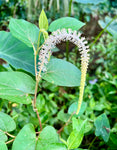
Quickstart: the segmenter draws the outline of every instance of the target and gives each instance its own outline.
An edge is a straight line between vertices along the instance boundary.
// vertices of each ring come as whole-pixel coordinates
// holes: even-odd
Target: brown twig
[[[40,127],[41,132],[42,130],[42,126],[39,114],[37,109],[35,109],[38,119]]]
[[[71,119],[74,114],[73,112],[70,117],[67,121],[57,132],[59,134],[63,131],[64,127],[68,125]]]

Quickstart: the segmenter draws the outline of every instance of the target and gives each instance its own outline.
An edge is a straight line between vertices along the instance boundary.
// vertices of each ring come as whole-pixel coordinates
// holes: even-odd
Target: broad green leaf
[[[3,131],[7,132],[11,132],[11,131],[15,130],[16,126],[16,125],[13,119],[8,115],[2,112],[0,112],[0,129]]]
[[[81,118],[77,119],[74,117],[72,118],[73,130],[81,131],[79,130],[82,128],[80,128],[82,125],[84,121],[84,120],[80,119]],[[87,120],[85,120],[85,123],[86,125],[87,121]],[[85,132],[85,126],[84,127],[84,134]]]
[[[87,124],[86,122],[84,133],[86,133],[90,131],[93,127],[93,123],[91,123],[87,121]]]
[[[16,19],[12,18],[10,21],[9,28],[10,28],[10,32],[11,32],[13,36],[25,43],[27,46],[32,47],[37,43],[38,39],[39,29],[36,25],[32,24],[31,23],[26,21],[22,19]]]
[[[108,26],[106,30],[115,38],[117,39],[117,19],[115,20]],[[99,25],[104,29],[108,23],[113,19],[107,16],[105,18],[105,22],[101,20],[98,21]]]
[[[0,150],[8,150],[7,146],[6,146],[5,142],[1,141],[0,142]]]
[[[43,150],[44,145],[45,147],[49,145],[50,144],[54,143],[58,143],[58,135],[56,131],[53,127],[49,126],[48,126],[44,128],[40,134],[38,139],[37,144],[36,150]]]
[[[31,99],[29,95],[30,94],[34,94],[35,87],[35,83],[33,79],[28,75],[22,72],[1,72],[0,75],[0,98],[6,99],[11,101],[14,102],[20,103],[27,104],[31,103]]]
[[[78,102],[73,102],[75,103],[71,104],[68,110],[68,112],[69,114],[76,113],[78,105]],[[78,115],[75,116],[81,116],[84,112],[86,110],[87,104],[86,102],[82,102],[80,110]]]
[[[63,108],[57,115],[57,118],[62,121],[65,122],[67,122],[70,116],[69,114],[65,113],[64,112]]]
[[[10,64],[17,69],[23,69],[29,72],[34,74],[34,58],[33,49],[28,47],[23,43],[18,40],[11,35],[12,34],[7,32],[1,31],[0,34],[0,40],[1,38],[0,47],[0,58],[4,59],[6,61]]]
[[[64,60],[58,59],[51,59],[48,64],[47,67],[47,72],[41,77],[44,79],[49,82],[53,83],[53,84],[61,86],[65,86],[69,87],[78,86],[80,85],[80,81],[81,75],[80,71],[77,67],[70,63]]]
[[[45,13],[44,10],[42,10],[39,18],[39,27],[40,29],[44,29],[47,30],[48,28],[48,21]]]
[[[87,120],[85,120],[81,123],[80,121],[80,126],[79,127],[74,129],[71,133],[67,140],[67,143],[68,149],[73,149],[78,148],[81,143],[83,139],[84,133],[85,124]]]
[[[12,150],[35,150],[36,141],[36,137],[34,128],[32,124],[28,124],[24,126],[21,130],[16,137],[14,142],[13,143]]]
[[[51,143],[53,144],[49,144],[43,147],[43,150],[67,150],[67,149],[66,145],[65,145],[61,143]]]
[[[3,142],[7,141],[8,138],[7,137],[5,133],[1,130],[0,131],[0,141],[4,141]],[[1,120],[1,119],[0,118],[0,120]]]
[[[63,17],[61,18],[56,20],[51,23],[49,27],[49,31],[52,32],[58,30],[56,29],[61,29],[65,28],[66,29],[71,28],[73,30],[78,30],[83,26],[86,24],[80,21],[75,18],[69,17]]]
[[[109,121],[106,115],[107,114],[103,114],[98,117],[97,118],[94,123],[94,124],[96,128],[95,133],[96,136],[101,136],[105,142],[108,142],[110,134],[110,126]]]
[[[75,2],[86,4],[96,4],[94,5],[101,3],[103,3],[107,0],[72,0]]]
[[[80,119],[81,118],[77,119],[74,117],[72,119],[73,130],[75,130],[76,128],[77,132],[80,128],[80,127],[82,124],[84,120]],[[87,120],[84,127],[84,133],[86,133],[90,131],[92,128],[93,126],[94,125],[89,122]]]

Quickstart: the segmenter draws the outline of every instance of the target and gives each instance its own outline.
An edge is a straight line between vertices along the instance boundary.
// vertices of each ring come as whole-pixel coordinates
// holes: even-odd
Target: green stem
[[[38,51],[40,43],[40,39],[41,31],[39,31],[38,40],[37,47],[37,51]]]
[[[97,41],[103,33],[107,28],[117,17],[117,15],[115,16],[114,17],[106,26],[96,37],[92,44],[91,43],[90,48],[94,47],[93,46]]]
[[[72,4],[72,0],[70,0],[69,5],[69,13],[68,15],[70,18],[71,14],[71,10]]]
[[[67,41],[66,46],[66,60],[69,61],[69,41]],[[69,12],[68,16],[70,17],[71,15],[71,10],[72,4],[72,0],[70,0],[69,5]]]
[[[67,41],[66,44],[66,61],[69,61],[69,41]]]
[[[97,137],[95,137],[92,141],[88,148],[88,150],[90,150],[90,149],[95,141]]]

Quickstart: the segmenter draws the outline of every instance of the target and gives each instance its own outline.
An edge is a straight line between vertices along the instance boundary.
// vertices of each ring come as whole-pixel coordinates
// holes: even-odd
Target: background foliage
[[[0,0],[0,30],[5,30],[0,32],[0,95],[0,147],[4,150],[10,149],[8,150],[30,149],[35,149],[36,137],[35,132],[40,131],[38,120],[35,113],[32,108],[31,99],[33,97],[35,85],[34,71],[33,52],[32,47],[36,45],[39,31],[38,24],[38,20],[40,13],[43,8],[47,16],[49,24],[49,33],[59,28],[67,28],[68,26],[74,30],[80,30],[81,33],[87,37],[90,47],[90,60],[85,90],[84,99],[79,116],[74,115],[69,122],[70,117],[76,109],[78,97],[79,97],[79,87],[72,87],[79,85],[80,77],[80,72],[78,68],[80,67],[80,57],[77,49],[73,44],[69,43],[69,45],[63,42],[54,49],[53,50],[53,57],[58,57],[51,60],[48,66],[47,73],[43,78],[39,85],[39,92],[36,105],[40,114],[43,130],[38,138],[36,150],[57,150],[66,150],[67,148],[77,150],[87,149],[96,150],[116,150],[117,144],[117,71],[116,67],[117,57],[117,20],[115,19],[106,29],[97,41],[92,45],[96,38],[99,34],[113,18],[117,13],[117,0],[92,0],[88,4],[86,0],[68,0],[64,1],[60,0],[39,0],[35,1],[31,0]],[[65,125],[64,130],[60,131],[60,137],[58,137],[57,131]],[[72,77],[76,78],[78,76],[77,80],[72,81]],[[69,16],[76,18],[71,21]],[[72,64],[77,65],[71,69]],[[64,63],[66,60],[72,63]],[[15,142],[6,143],[12,140]],[[41,38],[41,42],[43,43],[43,38]],[[64,70],[66,74],[62,75]],[[15,70],[15,74],[11,73]],[[62,138],[62,144],[60,141]]]

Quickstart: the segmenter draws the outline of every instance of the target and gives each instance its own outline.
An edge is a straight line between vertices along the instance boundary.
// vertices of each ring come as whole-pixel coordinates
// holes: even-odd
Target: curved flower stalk
[[[58,28],[58,30],[53,32],[45,42],[45,44],[43,45],[39,55],[39,64],[38,62],[40,72],[43,71],[41,72],[46,72],[46,66],[51,53],[51,49],[55,47],[58,44],[62,42],[60,41],[69,41],[76,45],[79,49],[81,56],[81,77],[80,88],[79,97],[78,106],[76,114],[78,114],[80,110],[82,102],[84,89],[86,77],[87,67],[88,69],[89,56],[88,52],[89,50],[89,46],[85,45],[87,44],[87,42],[84,37],[81,37],[81,33],[77,33],[77,31],[73,31],[70,29],[66,30],[66,29],[59,30]]]

